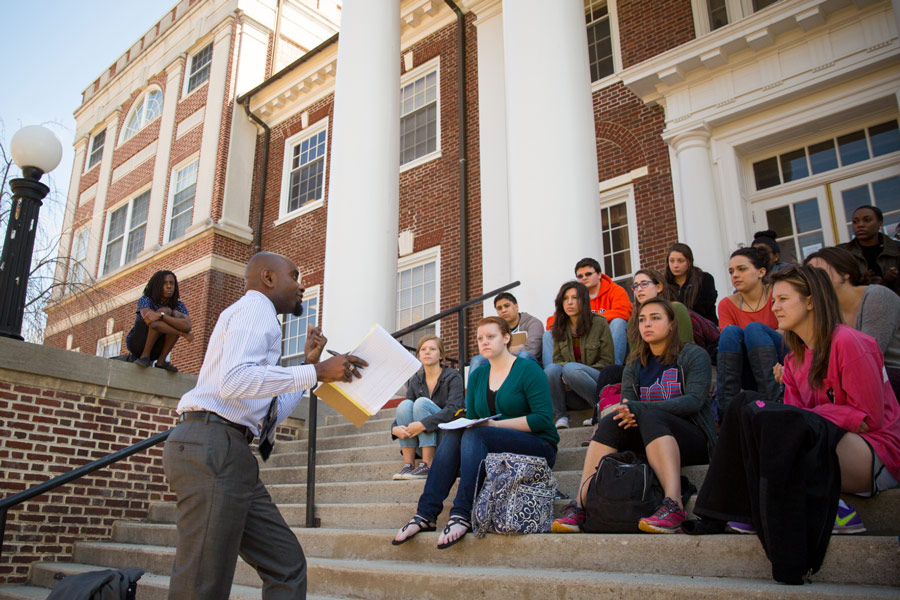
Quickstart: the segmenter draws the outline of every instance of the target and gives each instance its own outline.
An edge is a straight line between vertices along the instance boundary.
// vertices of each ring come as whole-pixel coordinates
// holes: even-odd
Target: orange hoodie
[[[632,303],[625,289],[616,283],[607,275],[601,273],[601,284],[599,292],[590,302],[592,312],[603,315],[608,322],[618,318],[628,320],[631,316],[633,309]],[[546,326],[547,330],[551,329],[556,315],[549,315]]]

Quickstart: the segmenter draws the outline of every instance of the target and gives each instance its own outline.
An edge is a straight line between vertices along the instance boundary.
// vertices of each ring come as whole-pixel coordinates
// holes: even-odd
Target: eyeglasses
[[[632,283],[630,287],[634,292],[638,289],[643,289],[656,284],[652,281],[648,280],[642,280],[644,281],[636,282]]]

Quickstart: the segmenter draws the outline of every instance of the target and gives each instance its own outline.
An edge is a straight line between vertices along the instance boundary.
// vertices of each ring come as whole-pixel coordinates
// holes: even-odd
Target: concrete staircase
[[[420,599],[537,598],[591,599],[602,597],[643,600],[650,598],[696,599],[728,597],[732,600],[765,597],[818,599],[861,598],[900,598],[900,489],[869,500],[846,498],[857,508],[869,531],[865,535],[833,536],[823,569],[812,578],[815,584],[798,587],[782,586],[771,581],[771,567],[755,535],[688,536],[684,535],[537,535],[514,537],[492,535],[480,540],[471,535],[449,550],[436,550],[437,533],[422,534],[398,548],[389,543],[394,533],[413,513],[425,481],[391,481],[400,464],[399,450],[388,434],[394,410],[385,410],[358,430],[340,417],[326,417],[318,432],[316,511],[322,528],[305,530],[306,439],[280,444],[260,474],[301,543],[309,561],[309,590],[311,599],[364,598]],[[171,503],[153,504],[145,520],[116,522],[111,541],[77,543],[71,561],[33,564],[28,585],[0,587],[0,600],[44,599],[60,573],[69,574],[101,568],[139,566],[147,572],[138,584],[139,600],[165,599],[175,550],[175,506]],[[564,431],[555,470],[564,492],[574,496],[582,465],[589,428],[577,427]],[[254,571],[241,561],[238,565],[230,599],[261,599],[260,581]],[[684,469],[698,487],[706,471],[705,466]],[[580,423],[587,413],[573,413],[572,423]],[[447,520],[448,501],[438,527]],[[559,511],[568,501],[558,500]]]

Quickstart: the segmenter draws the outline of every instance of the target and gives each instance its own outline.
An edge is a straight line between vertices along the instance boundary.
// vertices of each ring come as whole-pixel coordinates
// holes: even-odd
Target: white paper
[[[369,414],[374,415],[384,406],[421,366],[420,362],[382,327],[376,324],[350,354],[365,360],[370,365],[360,369],[361,378],[354,377],[351,382],[336,382],[331,384],[342,391],[356,402]]]
[[[459,418],[447,423],[442,423],[437,426],[441,429],[448,430],[452,430],[466,428],[482,423],[486,421],[500,417],[502,415],[498,414],[488,417],[474,420],[465,418]]]

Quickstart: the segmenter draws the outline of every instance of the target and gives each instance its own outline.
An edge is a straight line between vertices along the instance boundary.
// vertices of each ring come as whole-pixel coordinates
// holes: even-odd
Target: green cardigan
[[[553,411],[548,380],[546,375],[536,362],[518,357],[514,362],[507,377],[495,394],[495,404],[501,420],[525,416],[532,433],[556,447],[560,439],[553,420]],[[489,380],[490,368],[480,368],[470,372],[466,398],[466,417],[472,419],[491,417],[486,397]]]

